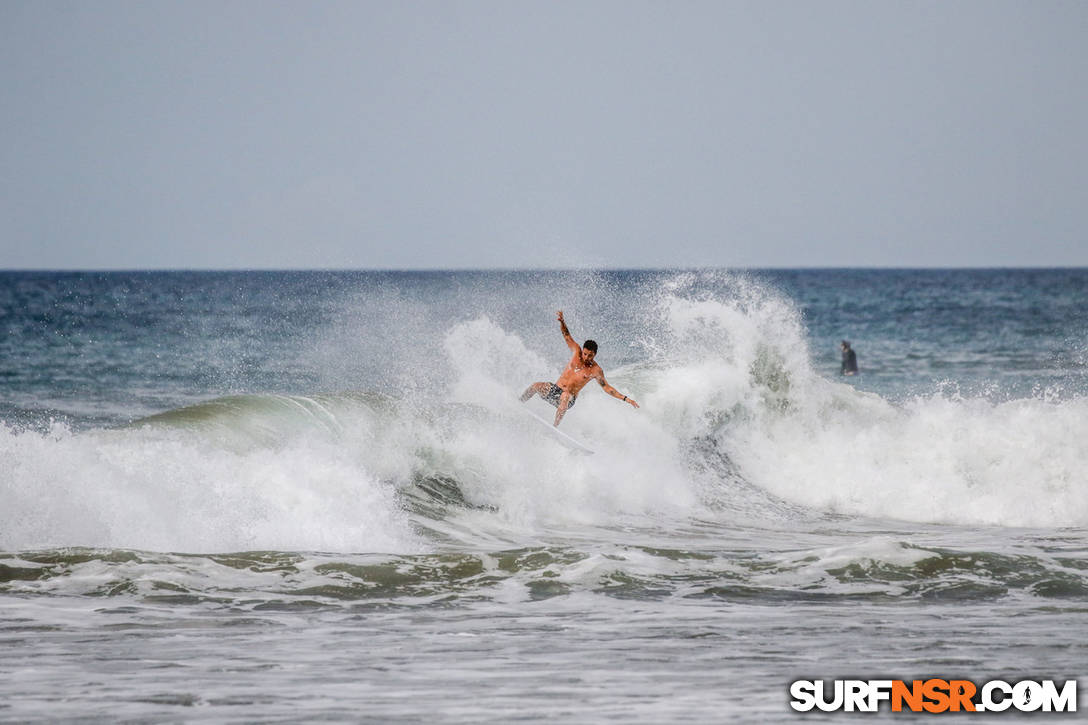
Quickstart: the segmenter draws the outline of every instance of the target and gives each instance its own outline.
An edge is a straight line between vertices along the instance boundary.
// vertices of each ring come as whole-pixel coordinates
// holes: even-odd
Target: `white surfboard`
[[[552,422],[545,419],[530,410],[526,409],[525,412],[533,418],[543,424],[558,441],[565,446],[573,450],[588,454],[592,454],[595,452],[579,441],[558,428]]]

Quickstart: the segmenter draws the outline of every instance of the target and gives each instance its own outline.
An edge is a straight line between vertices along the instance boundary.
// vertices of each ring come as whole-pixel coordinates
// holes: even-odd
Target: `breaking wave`
[[[821,376],[812,367],[800,314],[791,300],[742,278],[730,278],[713,292],[681,275],[645,297],[635,349],[618,367],[605,362],[610,382],[640,399],[638,412],[588,388],[563,428],[595,449],[594,456],[575,456],[525,416],[516,397],[528,382],[554,378],[557,363],[538,354],[520,335],[482,314],[442,329],[441,369],[452,371],[442,394],[249,395],[220,398],[141,419],[125,427],[74,432],[59,423],[47,432],[0,426],[0,549],[12,551],[65,546],[124,548],[166,552],[289,551],[382,552],[416,556],[434,540],[490,548],[537,546],[537,539],[555,528],[633,526],[655,531],[684,521],[779,522],[841,515],[925,523],[1045,527],[1088,525],[1088,504],[1082,442],[1088,438],[1088,400],[1038,397],[1001,402],[939,393],[894,403]]]

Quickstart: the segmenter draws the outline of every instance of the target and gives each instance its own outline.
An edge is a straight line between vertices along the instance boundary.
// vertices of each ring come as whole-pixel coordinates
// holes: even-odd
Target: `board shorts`
[[[548,391],[542,395],[543,399],[547,401],[558,408],[563,391],[560,387],[553,383],[552,384]],[[571,395],[567,409],[568,411],[575,406],[576,396]]]

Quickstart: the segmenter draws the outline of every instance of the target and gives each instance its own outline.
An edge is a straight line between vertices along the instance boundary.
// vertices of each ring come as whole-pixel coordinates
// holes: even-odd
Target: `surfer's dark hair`
[[[593,352],[597,352],[598,346],[596,342],[592,339],[588,339],[583,343],[583,348]]]

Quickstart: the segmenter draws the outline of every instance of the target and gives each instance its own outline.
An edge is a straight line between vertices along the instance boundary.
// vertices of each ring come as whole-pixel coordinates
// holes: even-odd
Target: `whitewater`
[[[797,678],[1082,678],[1088,647],[1073,634],[1088,624],[1088,328],[1082,313],[1088,273],[1082,270],[851,271],[711,271],[562,272],[0,273],[0,644],[0,720],[276,721],[337,720],[488,722],[565,718],[582,722],[790,719],[788,684]],[[575,339],[595,338],[609,383],[639,399],[638,411],[587,386],[562,428],[596,450],[591,457],[567,450],[524,412],[549,413],[543,401],[517,402],[529,382],[555,379],[568,354],[554,317],[563,308]],[[858,351],[861,375],[840,377],[837,344],[848,337]]]

